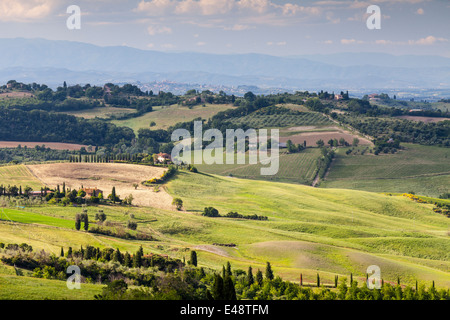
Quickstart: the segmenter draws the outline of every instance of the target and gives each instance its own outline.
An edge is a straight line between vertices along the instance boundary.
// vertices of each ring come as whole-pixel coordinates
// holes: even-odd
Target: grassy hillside
[[[187,239],[195,238],[211,243],[236,243],[239,248],[227,251],[228,255],[262,262],[270,258],[283,273],[292,276],[301,269],[319,270],[328,272],[364,274],[369,262],[380,265],[387,279],[399,276],[410,281],[415,277],[423,279],[438,277],[448,286],[450,278],[449,259],[450,239],[448,238],[449,218],[431,212],[432,205],[420,205],[402,197],[392,197],[372,193],[334,189],[330,190],[316,189],[310,187],[267,182],[263,181],[256,183],[252,181],[205,175],[197,175],[182,173],[178,178],[169,183],[169,191],[183,199],[187,210],[200,213],[205,206],[212,206],[218,209],[220,213],[225,214],[229,211],[237,211],[242,214],[269,215],[269,221],[251,221],[209,218],[207,227],[200,233],[181,236]]]
[[[26,185],[30,186],[34,190],[39,190],[44,185],[36,178],[35,178],[25,165],[16,165],[12,166],[0,166],[0,185],[2,184],[5,186],[11,185],[15,185],[25,187]]]
[[[229,260],[234,268],[246,269],[251,265],[255,271],[264,269],[266,261],[271,261],[275,273],[286,279],[298,282],[299,273],[303,274],[304,282],[314,282],[318,271],[324,283],[333,283],[334,274],[349,277],[351,272],[357,280],[364,280],[367,267],[373,264],[380,266],[383,280],[395,282],[400,276],[402,283],[414,285],[416,279],[429,285],[433,279],[438,286],[450,287],[450,240],[449,236],[450,220],[444,216],[433,212],[433,205],[416,203],[403,196],[389,196],[375,193],[337,189],[320,189],[294,184],[242,179],[205,174],[196,174],[182,171],[166,185],[171,196],[182,198],[185,211],[164,210],[147,207],[93,206],[87,207],[90,224],[95,225],[94,217],[100,208],[107,216],[107,220],[115,226],[125,226],[132,214],[140,232],[151,234],[158,241],[145,241],[127,240],[74,230],[74,214],[81,212],[81,208],[46,205],[21,209],[5,208],[0,225],[0,243],[27,243],[36,248],[59,254],[60,248],[93,246],[118,248],[123,252],[135,252],[141,244],[146,253],[166,254],[175,258],[188,259],[188,248],[197,250],[199,265],[218,270]],[[62,291],[58,298],[69,297],[64,282],[44,281],[27,277],[17,277],[0,265],[0,282],[8,288],[2,293],[4,297],[29,298],[28,286],[41,286],[40,298],[50,297],[52,292]],[[223,215],[232,210],[245,215],[255,214],[267,216],[269,221],[202,217],[201,213],[206,206],[214,206]],[[93,296],[99,287],[91,286],[85,297]],[[233,244],[237,247],[216,246],[212,243]],[[21,288],[14,291],[13,286],[17,285]]]
[[[199,117],[203,119],[208,119],[217,113],[233,107],[232,105],[224,104],[206,104],[205,107],[198,105],[191,108],[184,106],[175,105],[167,106],[161,106],[153,107],[153,111],[146,114],[140,117],[124,120],[115,120],[111,122],[119,126],[124,126],[132,128],[136,132],[141,128],[150,128],[150,122],[155,122],[156,126],[151,127],[152,130],[161,129],[165,129],[180,122],[187,122]]]
[[[273,176],[261,176],[261,167],[267,167],[267,165],[257,164],[249,164],[248,155],[246,153],[246,164],[216,164],[208,165],[204,164],[195,166],[202,172],[227,176],[231,175],[238,178],[257,179],[263,179],[273,181],[307,184],[310,185],[315,177],[316,163],[317,159],[322,155],[318,148],[308,148],[299,153],[291,154],[286,153],[286,151],[280,150],[280,160],[279,170],[277,174]]]
[[[320,187],[331,188],[344,188],[377,192],[397,192],[401,193],[413,191],[417,194],[436,197],[449,191],[450,181],[450,150],[446,148],[408,144],[402,144],[407,148],[395,154],[381,154],[377,156],[367,153],[360,155],[362,153],[345,155],[346,149],[339,149],[327,178],[321,183]]]

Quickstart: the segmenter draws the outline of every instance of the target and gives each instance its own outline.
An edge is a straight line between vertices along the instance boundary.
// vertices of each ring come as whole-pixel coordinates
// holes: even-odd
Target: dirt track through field
[[[53,188],[60,184],[60,188],[64,182],[67,188],[78,189],[82,186],[85,188],[97,188],[103,191],[105,199],[111,192],[114,186],[116,189],[116,193],[123,199],[130,194],[134,196],[133,205],[152,207],[169,210],[173,210],[172,201],[172,197],[161,187],[159,192],[154,192],[153,188],[142,185],[141,182],[152,178],[161,176],[165,169],[161,168],[146,166],[126,164],[100,163],[56,163],[52,164],[27,165],[32,174],[46,185]],[[138,185],[136,191],[133,185],[136,182]]]

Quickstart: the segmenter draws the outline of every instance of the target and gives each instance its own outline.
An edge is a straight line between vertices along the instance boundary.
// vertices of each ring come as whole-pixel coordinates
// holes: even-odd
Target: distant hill
[[[236,54],[224,55],[197,53],[171,53],[137,49],[123,46],[101,47],[90,44],[77,42],[16,38],[18,39],[0,39],[0,81],[4,82],[13,79],[25,82],[45,82],[51,84],[59,84],[65,81],[76,83],[135,82],[147,82],[167,80],[176,82],[235,86],[242,85],[311,90],[319,88],[330,90],[348,89],[397,88],[444,88],[450,86],[450,59],[442,57],[418,56],[397,56],[375,53],[353,53],[326,55],[278,57],[260,54]]]

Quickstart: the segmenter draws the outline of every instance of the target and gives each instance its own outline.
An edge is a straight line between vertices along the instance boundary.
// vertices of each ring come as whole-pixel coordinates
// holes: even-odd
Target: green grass
[[[224,164],[209,164],[195,165],[200,172],[202,172],[227,176],[231,175],[234,177],[240,178],[264,180],[284,182],[306,184],[310,185],[315,177],[316,162],[319,157],[321,157],[321,151],[317,148],[309,148],[299,153],[291,154],[286,153],[286,151],[280,150],[279,165],[278,173],[272,176],[261,176],[261,168],[269,166],[261,163],[255,164],[249,164],[249,157],[247,152],[245,164],[237,164],[237,159],[234,164],[226,164],[225,157],[224,158]]]
[[[44,186],[37,178],[35,178],[25,165],[16,165],[12,166],[0,166],[0,184],[3,184],[3,186],[13,185],[20,186],[23,188],[28,185],[35,190],[40,190],[40,188]]]
[[[208,119],[219,112],[233,107],[232,105],[224,104],[206,104],[205,107],[199,105],[189,108],[186,106],[173,105],[169,106],[158,106],[153,108],[154,110],[140,117],[123,120],[115,120],[111,122],[117,125],[129,127],[136,132],[141,128],[145,128],[154,130],[161,129],[165,129],[178,123],[191,121],[196,118]],[[156,122],[156,126],[150,127],[152,121]]]
[[[0,300],[73,300],[90,300],[94,299],[94,296],[102,293],[102,289],[105,285],[99,285],[82,283],[81,288],[72,290],[68,289],[65,281],[42,279],[23,276],[7,275],[0,273],[0,287],[2,288],[0,291]]]
[[[417,194],[436,197],[442,194],[450,191],[450,149],[431,146],[426,146],[410,144],[402,144],[407,148],[395,154],[381,154],[375,157],[373,154],[357,155],[346,155],[344,149],[340,149],[329,173],[326,179],[321,183],[320,187],[331,188],[342,188],[362,190],[377,192],[394,192],[403,193],[413,191]]]
[[[87,207],[90,222],[94,225],[94,215],[100,208],[106,213],[108,221],[124,225],[132,213],[138,224],[138,230],[152,234],[159,241],[133,241],[98,235],[73,230],[73,221],[75,214],[80,212],[81,208],[50,205],[20,209],[5,209],[14,222],[0,221],[0,243],[29,243],[36,251],[41,249],[58,254],[61,248],[94,246],[118,248],[123,252],[134,253],[141,244],[145,253],[150,252],[166,254],[174,258],[189,259],[187,248],[195,249],[198,254],[199,265],[218,270],[228,261],[236,268],[245,270],[251,265],[254,270],[264,270],[266,261],[270,261],[276,274],[288,280],[298,281],[299,273],[303,274],[304,282],[313,282],[318,271],[325,283],[332,283],[335,275],[348,278],[351,272],[358,279],[364,280],[367,267],[373,264],[380,266],[383,279],[395,282],[399,275],[404,284],[414,285],[416,279],[429,285],[433,279],[438,286],[450,287],[450,238],[448,232],[450,228],[450,219],[433,212],[431,204],[420,204],[400,195],[390,195],[345,189],[320,189],[295,184],[234,178],[202,173],[196,174],[182,171],[165,186],[170,194],[183,200],[185,212],[145,208],[111,206]],[[4,298],[23,299],[28,298],[28,286],[39,286],[39,298],[72,298],[65,288],[65,282],[53,281],[49,282],[27,277],[16,277],[8,267],[0,266],[0,279],[7,289],[2,293]],[[269,221],[202,217],[201,213],[206,206],[214,206],[222,215],[233,210],[245,215],[255,214],[268,216]],[[212,243],[236,243],[236,248],[213,246]],[[93,286],[92,293],[99,287]],[[86,293],[87,298],[94,295]]]
[[[85,110],[81,110],[66,112],[60,112],[62,113],[72,115],[83,118],[88,119],[92,119],[97,117],[100,118],[108,118],[113,115],[116,116],[124,115],[135,112],[137,111],[134,109],[128,108],[106,107],[100,107],[98,108],[89,109]]]
[[[37,213],[29,212],[21,210],[9,209],[1,209],[0,214],[0,220],[14,222],[24,223],[31,224],[29,223],[41,224],[60,227],[65,228],[70,228],[74,227],[74,219],[71,220],[44,215]]]
[[[247,221],[222,218],[207,218],[199,227],[200,232],[182,233],[175,236],[189,242],[218,243],[236,243],[238,248],[230,252],[239,262],[243,259],[256,262],[273,261],[275,267],[282,268],[284,276],[291,277],[301,270],[307,275],[313,275],[316,269],[330,273],[364,275],[369,262],[385,266],[386,279],[396,280],[397,275],[411,280],[417,278],[427,280],[431,278],[440,279],[447,287],[450,283],[449,264],[450,240],[447,233],[450,226],[450,220],[432,211],[432,205],[416,203],[404,197],[335,189],[325,190],[290,184],[275,183],[227,178],[199,174],[181,173],[178,178],[169,183],[169,191],[183,199],[186,209],[199,215],[205,206],[214,206],[222,215],[232,210],[244,214],[268,215],[270,221]],[[189,215],[182,223],[195,227]],[[404,257],[415,258],[415,262],[404,263]],[[433,260],[437,264],[427,264]],[[311,246],[317,249],[308,251]]]
[[[262,128],[285,127],[304,126],[318,126],[331,125],[334,123],[326,117],[320,113],[314,112],[303,112],[299,115],[295,114],[275,114],[271,115],[259,114],[258,112],[254,112],[244,117],[230,119],[230,123],[231,122],[238,125],[246,124],[251,128],[257,129]]]

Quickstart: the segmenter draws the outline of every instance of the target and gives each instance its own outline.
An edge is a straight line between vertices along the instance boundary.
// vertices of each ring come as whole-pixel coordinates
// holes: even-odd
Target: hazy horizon
[[[433,55],[450,57],[450,47],[448,15],[450,11],[450,2],[442,0],[399,0],[395,1],[379,0],[365,1],[343,0],[338,1],[249,0],[189,0],[81,1],[75,2],[63,0],[0,0],[0,38],[41,38],[52,40],[76,41],[101,46],[125,46],[143,50],[173,52],[197,52],[215,54],[238,54],[253,53],[277,56],[287,56],[352,52],[388,53],[394,55]],[[369,15],[366,8],[371,5],[378,5],[381,11],[381,29],[369,30],[366,24]],[[71,15],[66,8],[75,4],[81,9],[81,29],[69,30],[65,23]]]

